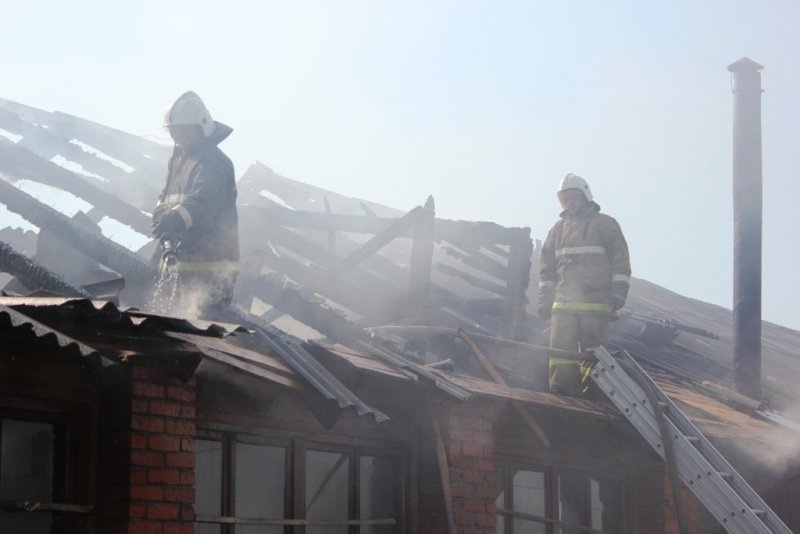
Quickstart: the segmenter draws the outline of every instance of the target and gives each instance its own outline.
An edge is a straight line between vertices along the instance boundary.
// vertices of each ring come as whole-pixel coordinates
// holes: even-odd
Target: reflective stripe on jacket
[[[573,218],[563,211],[560,219],[549,232],[542,249],[540,263],[539,304],[552,307],[553,313],[612,313],[613,298],[625,300],[629,289],[631,269],[627,244],[617,221],[611,217],[600,213],[600,207],[593,201],[584,211]]]

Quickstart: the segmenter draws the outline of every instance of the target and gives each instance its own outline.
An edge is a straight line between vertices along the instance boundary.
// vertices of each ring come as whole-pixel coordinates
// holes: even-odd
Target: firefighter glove
[[[613,311],[615,312],[619,310],[624,307],[626,299],[623,297],[617,295],[613,295],[615,296],[612,296],[612,302],[611,306]]]
[[[186,228],[183,218],[176,211],[170,211],[153,222],[153,235],[159,240],[167,236],[174,237],[180,235]]]

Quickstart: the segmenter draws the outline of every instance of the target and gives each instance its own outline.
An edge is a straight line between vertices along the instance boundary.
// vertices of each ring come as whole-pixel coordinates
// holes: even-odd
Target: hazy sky
[[[439,218],[494,221],[507,226],[531,226],[533,236],[542,240],[560,212],[554,191],[560,177],[571,171],[588,178],[599,205],[621,223],[631,247],[634,275],[698,299],[730,307],[732,291],[732,100],[729,64],[746,55],[763,66],[764,245],[763,317],[800,330],[800,241],[798,234],[800,87],[800,1],[719,0],[609,1],[246,1],[70,1],[0,0],[0,96],[42,109],[66,112],[137,134],[168,141],[160,126],[165,106],[186,89],[198,91],[216,119],[235,127],[234,134],[221,146],[233,159],[239,177],[256,160],[291,178],[408,211],[433,193]]]

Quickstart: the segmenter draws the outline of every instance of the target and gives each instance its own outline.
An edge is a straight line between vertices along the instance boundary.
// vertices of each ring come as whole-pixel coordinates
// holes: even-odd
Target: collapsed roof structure
[[[642,532],[670,532],[668,524],[685,506],[697,532],[716,532],[716,523],[686,492],[683,505],[665,494],[664,470],[620,414],[608,403],[549,394],[544,325],[534,314],[538,246],[527,228],[506,228],[493,223],[437,219],[432,197],[406,213],[282,177],[260,162],[250,166],[238,181],[242,267],[230,324],[163,315],[146,309],[157,273],[151,262],[150,212],[160,189],[171,148],[81,118],[0,99],[0,203],[39,230],[0,229],[0,268],[5,295],[0,298],[1,368],[7,373],[0,383],[0,437],[27,435],[40,427],[19,429],[20,421],[45,423],[57,445],[60,425],[91,428],[90,450],[70,459],[57,488],[22,498],[0,490],[6,510],[26,509],[22,501],[37,500],[48,527],[68,525],[68,532],[133,531],[137,524],[194,524],[195,532],[219,532],[249,524],[329,533],[355,527],[377,532]],[[644,280],[633,280],[629,303],[612,329],[611,347],[627,350],[747,477],[791,528],[800,529],[800,518],[787,496],[798,487],[797,445],[800,428],[790,418],[800,399],[795,383],[800,333],[772,324],[763,325],[763,402],[736,393],[731,357],[733,338],[730,311],[674,294]],[[282,468],[278,504],[258,496],[245,471],[262,465],[248,453],[280,451],[268,468]],[[44,190],[70,194],[82,210],[66,216],[30,193]],[[114,508],[120,502],[145,507],[141,514]],[[4,441],[2,478],[14,447]],[[19,528],[40,524],[8,513]],[[89,481],[68,473],[86,467]],[[347,481],[372,492],[352,494]],[[191,488],[185,497],[167,498],[175,490]],[[44,407],[32,416],[32,398]],[[63,414],[63,419],[42,417],[40,412]],[[122,447],[105,450],[106,438]],[[124,453],[126,469],[114,467]]]

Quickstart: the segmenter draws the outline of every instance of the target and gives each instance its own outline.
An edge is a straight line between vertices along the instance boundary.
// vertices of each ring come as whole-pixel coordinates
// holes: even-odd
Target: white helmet
[[[558,189],[559,199],[561,192],[570,189],[577,189],[582,191],[589,202],[593,202],[593,196],[588,184],[584,178],[571,173],[569,173],[560,181]]]
[[[173,126],[186,126],[195,125],[200,126],[205,137],[208,138],[215,129],[215,123],[200,97],[192,91],[187,91],[178,97],[165,112],[163,127],[167,128]]]

